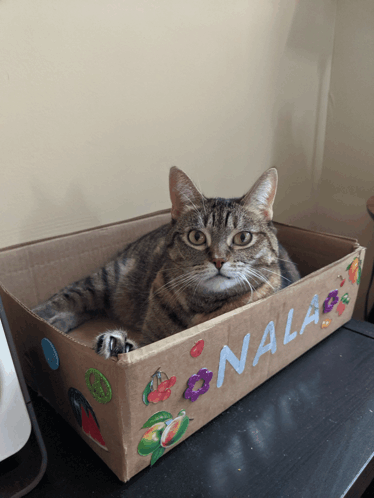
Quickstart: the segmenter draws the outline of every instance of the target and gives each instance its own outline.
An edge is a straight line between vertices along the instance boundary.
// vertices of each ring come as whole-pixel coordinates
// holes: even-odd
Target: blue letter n
[[[232,366],[238,374],[242,374],[244,370],[245,366],[248,349],[250,337],[250,332],[244,337],[240,359],[240,361],[226,344],[222,349],[220,354],[219,369],[217,379],[217,386],[218,388],[222,386],[224,380],[226,361],[228,361]]]

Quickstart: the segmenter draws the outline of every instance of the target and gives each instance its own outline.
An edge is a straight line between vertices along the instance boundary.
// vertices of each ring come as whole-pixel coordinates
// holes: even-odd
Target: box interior
[[[68,284],[90,274],[114,257],[128,243],[148,232],[170,221],[170,211],[166,210],[146,216],[101,227],[3,249],[0,253],[0,266],[1,284],[26,307],[31,309]],[[297,265],[302,278],[336,261],[354,251],[358,246],[357,240],[328,234],[319,233],[275,222],[281,244],[286,248],[291,258]],[[102,319],[88,322],[69,334],[87,346],[91,346],[92,338],[107,327],[119,325],[114,321]]]

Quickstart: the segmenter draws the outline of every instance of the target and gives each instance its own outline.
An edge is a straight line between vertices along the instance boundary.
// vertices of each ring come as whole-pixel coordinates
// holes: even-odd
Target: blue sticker
[[[52,342],[48,339],[47,338],[43,338],[41,342],[42,347],[44,355],[48,364],[52,370],[57,370],[59,366],[59,357],[56,349]]]

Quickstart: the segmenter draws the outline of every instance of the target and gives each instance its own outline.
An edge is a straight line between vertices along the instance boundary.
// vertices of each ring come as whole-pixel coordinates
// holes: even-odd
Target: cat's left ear
[[[203,197],[191,180],[184,172],[177,167],[173,166],[170,170],[169,181],[170,195],[172,206],[171,215],[174,220],[178,219],[181,214],[200,205],[202,201]]]
[[[271,221],[273,217],[273,205],[277,189],[278,177],[277,169],[273,167],[263,173],[263,174],[256,182],[247,194],[242,198],[241,202],[244,206],[249,208],[253,211],[260,210],[261,214],[264,216],[266,221]]]

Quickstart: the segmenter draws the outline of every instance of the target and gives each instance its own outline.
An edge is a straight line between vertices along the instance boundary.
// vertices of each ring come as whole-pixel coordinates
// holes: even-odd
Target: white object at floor
[[[0,461],[1,461],[18,452],[26,443],[30,437],[31,429],[31,424],[30,420],[15,369],[2,324],[0,319]]]

